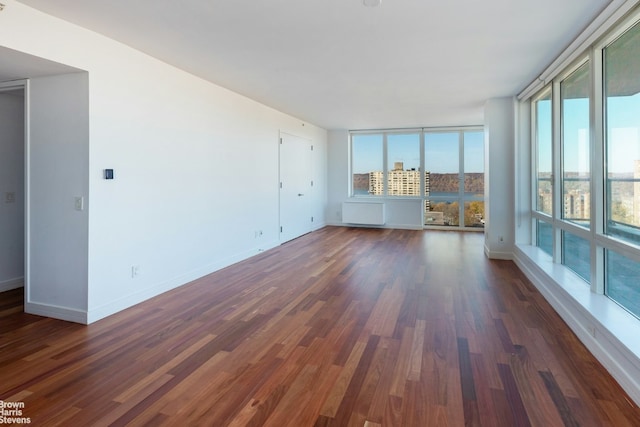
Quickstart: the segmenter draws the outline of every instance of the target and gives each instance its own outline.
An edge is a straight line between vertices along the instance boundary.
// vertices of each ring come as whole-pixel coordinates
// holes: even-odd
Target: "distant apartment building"
[[[413,169],[404,170],[403,162],[394,162],[394,169],[387,171],[387,195],[392,196],[421,196],[421,171]],[[369,173],[369,194],[374,195],[384,195],[384,173],[381,171],[374,171]],[[426,195],[429,195],[429,172],[424,173]]]
[[[564,218],[581,220],[580,219],[590,219],[590,193],[577,190],[571,190],[564,195]]]
[[[541,191],[538,196],[539,197],[538,210],[544,212],[548,212],[550,213],[552,209],[552,193],[549,191],[545,191],[543,192]]]
[[[577,220],[590,218],[590,193],[579,190],[571,190],[564,194],[563,201],[563,218],[573,219]],[[545,212],[551,212],[552,208],[552,201],[553,199],[551,191],[540,191],[538,194],[538,210]]]
[[[382,171],[373,171],[369,173],[369,194],[374,195],[383,195],[384,191],[384,185],[383,176],[384,176]]]

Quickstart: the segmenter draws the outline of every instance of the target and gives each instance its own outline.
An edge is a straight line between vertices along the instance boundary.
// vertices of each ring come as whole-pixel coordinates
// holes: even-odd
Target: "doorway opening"
[[[0,292],[18,289],[25,286],[25,221],[26,205],[25,164],[26,141],[25,134],[26,129],[25,120],[25,86],[23,82],[0,83],[0,237]]]

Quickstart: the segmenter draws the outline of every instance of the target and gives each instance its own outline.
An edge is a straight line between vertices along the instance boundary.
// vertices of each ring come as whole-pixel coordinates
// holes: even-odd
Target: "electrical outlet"
[[[140,267],[139,265],[135,265],[131,267],[131,277],[134,278],[140,275]]]
[[[5,203],[15,203],[15,192],[6,192],[5,195]]]

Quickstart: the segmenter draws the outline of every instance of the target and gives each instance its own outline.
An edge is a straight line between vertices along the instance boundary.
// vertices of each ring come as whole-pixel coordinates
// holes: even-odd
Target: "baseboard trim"
[[[323,221],[323,222],[318,223],[314,223],[314,224],[312,227],[312,231],[316,231],[321,229],[327,226],[327,223]]]
[[[47,317],[88,325],[88,313],[84,311],[46,304],[31,302],[25,302],[25,306],[24,309],[25,313]]]
[[[3,281],[0,282],[0,292],[3,292],[15,289],[22,287],[24,287],[24,278],[22,277],[17,277],[19,278],[15,278]]]
[[[484,248],[485,255],[490,259],[507,260],[513,260],[513,253],[509,251],[499,251],[491,250],[485,243]]]

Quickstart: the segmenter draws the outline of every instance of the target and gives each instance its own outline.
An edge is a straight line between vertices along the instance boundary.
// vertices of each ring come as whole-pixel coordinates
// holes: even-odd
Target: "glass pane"
[[[562,217],[584,227],[589,227],[590,209],[590,190],[589,103],[590,84],[589,71],[589,63],[585,63],[560,84],[562,112],[562,192],[563,198]]]
[[[537,153],[537,202],[536,209],[547,214],[552,215],[552,203],[553,199],[552,194],[552,113],[551,90],[547,94],[535,102],[536,131]]]
[[[536,245],[545,252],[551,256],[553,256],[553,232],[551,224],[540,220],[536,220]]]
[[[591,257],[590,252],[590,245],[588,241],[573,234],[562,230],[562,263],[590,283],[591,273],[590,261]]]
[[[425,225],[457,226],[459,226],[459,212],[460,206],[458,201],[448,200],[444,201],[440,200],[436,201],[432,200],[425,200]]]
[[[606,253],[606,264],[605,268],[606,272],[605,285],[606,294],[611,298],[636,316],[640,318],[640,282],[637,280],[640,275],[640,263],[634,261],[613,251],[608,250]]]
[[[387,138],[387,157],[388,163],[387,167],[388,181],[388,185],[387,194],[391,196],[420,196],[421,175],[420,168],[420,138],[419,134],[389,134]]]
[[[606,197],[606,222],[605,233],[633,243],[640,244],[640,64],[637,60],[640,55],[640,26],[636,25],[605,49],[606,134],[606,166],[607,174]]]
[[[465,196],[471,196],[484,197],[484,132],[465,132],[463,137],[464,139],[464,188]]]
[[[444,196],[457,197],[459,194],[460,183],[459,176],[459,132],[452,132],[450,133],[425,133],[425,169],[429,176],[429,191],[432,196]]]
[[[464,225],[468,227],[475,227],[484,228],[484,201],[469,201],[464,203]]]
[[[371,135],[352,135],[352,153],[353,195],[365,195],[369,194],[378,195],[383,195],[383,136],[379,134]]]

